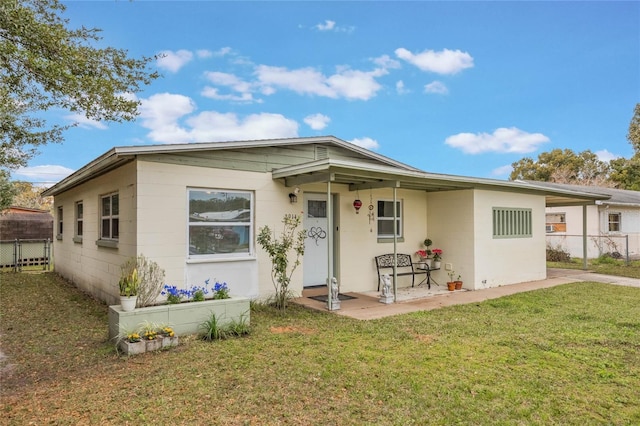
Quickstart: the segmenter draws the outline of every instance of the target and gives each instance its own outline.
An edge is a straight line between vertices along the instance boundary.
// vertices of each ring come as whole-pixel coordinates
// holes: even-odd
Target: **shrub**
[[[546,253],[546,260],[553,262],[559,262],[570,263],[571,259],[570,254],[559,246],[557,247],[547,246]]]
[[[137,286],[136,290],[138,298],[137,301],[137,307],[144,307],[154,305],[157,297],[162,291],[165,274],[164,270],[155,262],[150,260],[141,254],[136,258],[129,259],[121,268],[123,277],[131,277],[134,272],[137,276]]]
[[[285,310],[288,302],[292,295],[289,287],[293,273],[300,264],[300,258],[304,253],[304,241],[306,237],[306,230],[296,232],[296,228],[301,224],[301,218],[297,215],[285,215],[283,220],[284,228],[280,238],[276,238],[274,234],[268,226],[261,228],[258,235],[257,240],[260,245],[269,255],[272,265],[272,279],[275,289],[275,295],[274,302],[276,307],[281,310]],[[295,255],[291,262],[290,255]]]

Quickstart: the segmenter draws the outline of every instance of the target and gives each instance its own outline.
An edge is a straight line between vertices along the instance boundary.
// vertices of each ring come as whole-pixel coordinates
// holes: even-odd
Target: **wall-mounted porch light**
[[[297,203],[297,195],[300,191],[301,190],[297,187],[296,187],[293,192],[288,194],[290,201],[291,204],[293,204]]]

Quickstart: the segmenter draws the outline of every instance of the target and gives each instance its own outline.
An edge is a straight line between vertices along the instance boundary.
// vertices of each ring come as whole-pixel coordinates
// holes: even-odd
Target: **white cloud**
[[[207,86],[201,91],[201,95],[208,98],[219,100],[226,100],[235,102],[248,103],[256,102],[261,103],[263,101],[254,99],[251,93],[243,93],[239,95],[229,94],[221,94],[217,88]]]
[[[75,113],[75,114],[66,115],[64,118],[77,124],[81,128],[85,129],[89,129],[93,128],[101,130],[105,130],[109,127],[102,122],[94,120],[88,118],[84,115]]]
[[[352,26],[337,26],[335,21],[331,20],[326,20],[322,23],[319,23],[312,27],[314,29],[319,31],[326,32],[330,31],[333,32],[337,32],[352,33],[356,28]]]
[[[252,102],[257,101],[253,98],[252,91],[252,84],[241,79],[233,74],[218,72],[206,72],[205,77],[214,84],[227,87],[239,94],[234,95],[226,94],[221,94],[217,88],[213,88],[208,86],[204,88],[201,94],[206,97],[222,100],[228,100],[240,102]],[[261,102],[259,99],[257,102]]]
[[[182,67],[193,59],[193,53],[187,50],[179,50],[175,52],[168,50],[159,52],[160,57],[157,59],[157,63],[158,67],[162,68],[174,73],[178,71]]]
[[[39,165],[41,166],[26,167],[22,167],[13,172],[12,175],[21,176],[30,181],[41,182],[57,182],[61,180],[74,172],[74,170],[58,165]]]
[[[262,113],[249,115],[243,119],[232,113],[220,113],[213,111],[205,111],[185,121],[191,128],[189,133],[192,141],[215,141],[253,139],[289,138],[298,136],[298,123],[279,114]]]
[[[193,116],[188,115],[196,110],[196,105],[191,98],[177,94],[161,93],[142,100],[140,109],[141,125],[150,130],[147,137],[155,142],[166,143],[186,143],[191,142],[254,139],[298,137],[298,123],[279,114],[262,113],[254,114],[241,118],[232,113],[221,113],[214,111],[205,111]]]
[[[208,58],[213,56],[213,52],[209,50],[205,49],[201,49],[196,51],[196,54],[198,58]]]
[[[468,154],[477,154],[487,152],[512,153],[528,153],[537,150],[539,146],[550,141],[548,137],[540,133],[528,133],[512,126],[511,128],[498,128],[492,134],[482,133],[477,134],[469,133],[462,133],[446,138],[445,143],[451,147],[459,149]]]
[[[446,85],[439,81],[434,81],[424,86],[426,87],[425,88],[425,92],[427,93],[442,94],[447,94],[449,93],[448,89]]]
[[[455,74],[463,70],[474,66],[473,59],[469,53],[458,50],[453,50],[445,49],[441,51],[426,50],[420,53],[415,54],[404,48],[398,48],[395,52],[396,56],[414,65],[422,70],[442,74]]]
[[[595,152],[595,154],[598,158],[601,161],[608,162],[614,159],[622,157],[620,156],[612,153],[605,149],[604,150],[600,150]]]
[[[304,118],[304,122],[308,125],[314,130],[321,130],[325,128],[331,120],[328,116],[318,113],[316,114],[310,115]]]
[[[506,165],[493,169],[491,173],[494,176],[505,176],[510,174],[513,170],[512,166],[510,165]]]
[[[375,140],[371,138],[367,137],[363,137],[365,138],[356,138],[349,141],[347,142],[349,142],[360,147],[371,150],[375,150],[379,148],[379,143]]]
[[[401,80],[397,82],[396,83],[396,92],[399,94],[405,94],[410,92],[409,90],[405,88],[404,82]]]
[[[401,67],[401,66],[400,62],[396,60],[391,58],[387,55],[384,55],[373,59],[373,62],[380,67],[386,69],[397,69]]]
[[[217,57],[225,56],[231,53],[232,51],[231,47],[224,47],[214,52],[213,53],[214,56],[219,56]]]
[[[311,67],[292,70],[282,67],[261,65],[256,68],[256,73],[264,94],[274,94],[277,88],[288,89],[300,94],[306,94],[334,98],[340,98],[366,100],[374,97],[381,86],[374,78],[387,74],[386,70],[378,69],[368,72],[353,70],[346,68],[338,69],[336,73],[328,77]]]
[[[330,31],[334,29],[335,27],[336,21],[326,20],[324,21],[326,22],[318,24],[314,27],[320,31]]]
[[[142,126],[151,130],[148,136],[151,140],[158,142],[171,143],[184,143],[190,141],[189,132],[179,126],[178,121],[181,118],[191,113],[196,109],[196,105],[191,98],[179,94],[161,93],[141,100],[140,110],[141,124]]]

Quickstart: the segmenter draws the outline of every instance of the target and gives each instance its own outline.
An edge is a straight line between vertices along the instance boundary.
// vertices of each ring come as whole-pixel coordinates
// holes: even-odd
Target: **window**
[[[532,210],[523,208],[511,208],[493,207],[493,238],[523,238],[532,236]]]
[[[566,213],[547,213],[545,220],[545,228],[547,233],[560,232],[566,232],[567,227],[566,220]]]
[[[78,237],[82,237],[83,235],[83,201],[78,201],[80,202],[76,202],[75,209],[75,220],[76,224],[75,229],[75,236]]]
[[[63,234],[63,207],[61,206],[57,208],[57,233],[56,238],[61,241]]]
[[[252,253],[253,227],[253,193],[244,191],[231,191],[211,189],[188,189],[189,215],[188,220],[189,256],[240,257]]]
[[[395,235],[398,237],[402,237],[402,201],[396,201],[396,216],[394,221],[393,208],[393,201],[383,200],[378,200],[377,205],[377,226],[378,238],[394,238],[394,223],[395,225]]]
[[[119,236],[119,200],[118,193],[115,193],[107,195],[101,197],[101,234],[100,232],[101,239],[108,240],[118,240]]]
[[[609,232],[620,232],[621,230],[621,213],[609,213],[608,216],[608,228]]]

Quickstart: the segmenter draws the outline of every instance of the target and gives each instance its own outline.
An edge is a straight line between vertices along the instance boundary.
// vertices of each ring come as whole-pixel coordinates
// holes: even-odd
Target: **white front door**
[[[304,194],[304,219],[303,224],[307,234],[305,242],[305,251],[303,259],[303,286],[306,287],[326,284],[328,265],[328,248],[329,234],[327,214],[327,198],[326,194]]]

